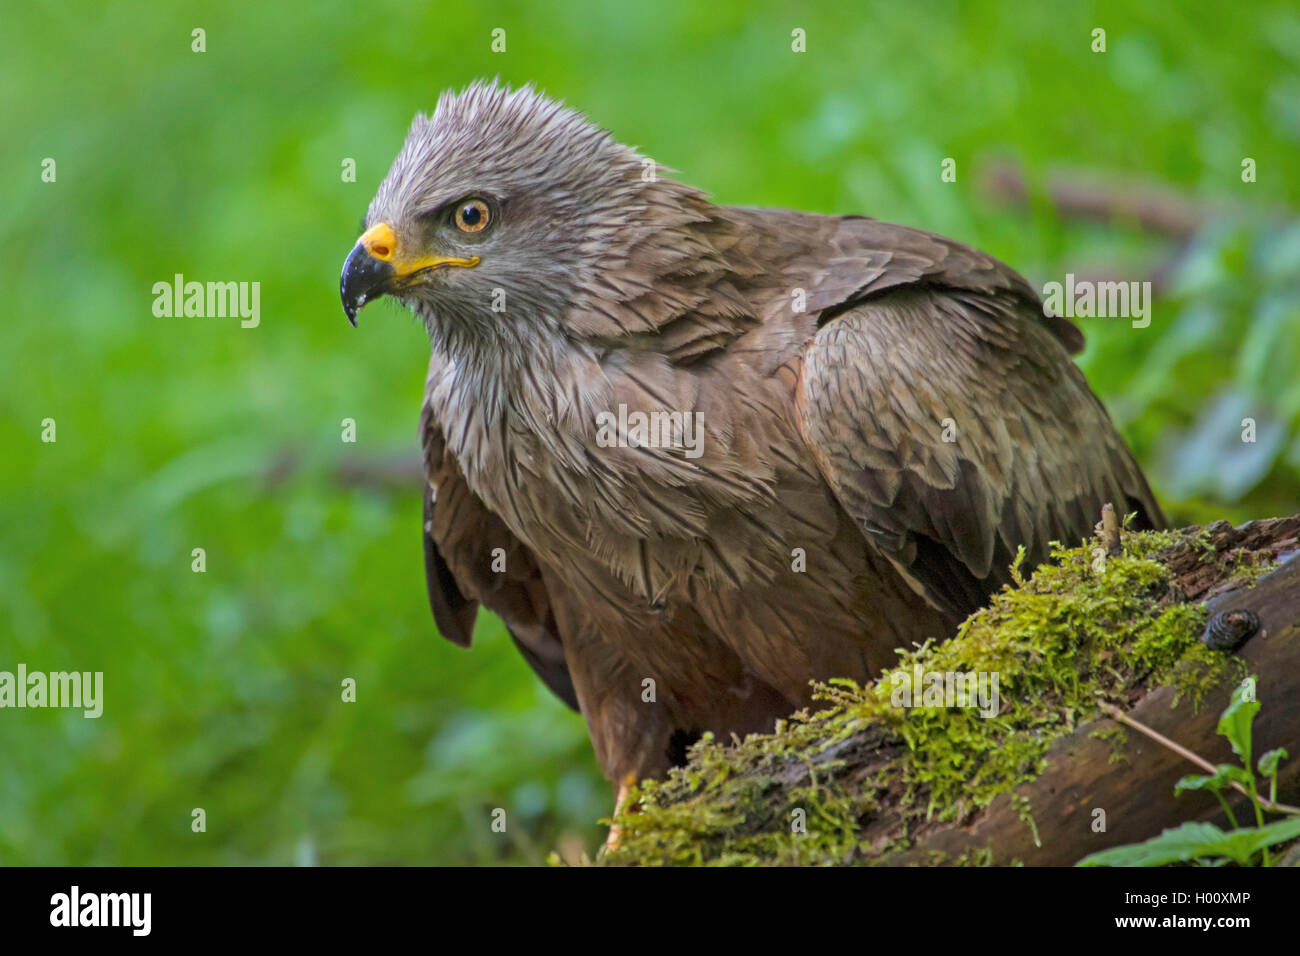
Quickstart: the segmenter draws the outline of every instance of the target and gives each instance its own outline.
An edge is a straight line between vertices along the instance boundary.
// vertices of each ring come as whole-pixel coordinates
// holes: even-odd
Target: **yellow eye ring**
[[[454,213],[454,222],[461,231],[468,233],[476,233],[482,231],[489,224],[491,217],[491,212],[486,202],[480,199],[471,199],[459,204]]]

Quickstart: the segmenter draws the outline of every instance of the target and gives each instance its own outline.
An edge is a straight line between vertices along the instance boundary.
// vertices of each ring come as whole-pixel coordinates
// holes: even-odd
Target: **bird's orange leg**
[[[627,806],[630,793],[636,782],[636,774],[628,773],[622,780],[618,786],[614,812],[616,816],[624,813],[635,812],[636,806]],[[616,851],[620,848],[620,843],[622,835],[622,828],[616,823],[611,826],[603,848],[606,853]]]

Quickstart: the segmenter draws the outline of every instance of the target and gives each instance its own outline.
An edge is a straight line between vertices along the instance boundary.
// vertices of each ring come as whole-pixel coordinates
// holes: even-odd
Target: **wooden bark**
[[[1142,842],[1184,822],[1208,819],[1226,826],[1219,803],[1207,792],[1174,793],[1174,785],[1184,775],[1206,773],[1205,768],[1126,725],[1122,735],[1097,736],[1098,731],[1121,729],[1108,717],[1093,719],[1052,743],[1037,777],[953,822],[941,822],[942,813],[919,818],[917,797],[891,769],[910,759],[909,745],[887,722],[869,719],[845,734],[832,706],[825,721],[814,714],[771,737],[703,750],[653,798],[652,807],[622,818],[631,829],[627,847],[605,859],[612,864],[675,862],[777,862],[923,864],[993,861],[998,864],[1073,865],[1086,856],[1114,846]],[[1245,666],[1226,668],[1221,683],[1206,690],[1198,706],[1189,696],[1178,702],[1173,686],[1151,690],[1141,677],[1125,684],[1127,696],[1108,696],[1125,715],[1213,764],[1240,764],[1216,726],[1242,674],[1253,674],[1262,708],[1254,721],[1255,756],[1279,746],[1291,752],[1279,777],[1278,801],[1296,805],[1300,791],[1300,515],[1232,526],[1225,522],[1180,531],[1155,557],[1171,574],[1149,598],[1154,614],[1172,605],[1205,604],[1207,622],[1223,613],[1246,610],[1257,616],[1258,629],[1233,651]],[[804,853],[802,841],[785,838],[791,806],[805,806],[810,791],[851,802],[834,804],[832,838]],[[1244,797],[1230,801],[1241,825],[1255,824]],[[1300,850],[1286,856],[1300,861]]]
[[[900,862],[923,861],[939,850],[954,859],[969,849],[991,849],[996,862],[1020,861],[1027,865],[1072,865],[1086,855],[1117,845],[1141,842],[1187,820],[1204,820],[1226,825],[1220,806],[1209,792],[1174,793],[1174,783],[1184,775],[1203,772],[1186,759],[1129,727],[1122,762],[1112,761],[1113,743],[1093,735],[1098,730],[1116,727],[1116,721],[1105,718],[1082,726],[1050,748],[1047,771],[1015,792],[1029,801],[1039,840],[1005,794],[967,824],[940,827],[924,835]],[[1253,727],[1256,752],[1284,746],[1294,758],[1282,764],[1278,798],[1300,785],[1300,554],[1300,516],[1230,527],[1223,523],[1210,529],[1218,548],[1273,551],[1286,560],[1251,588],[1225,588],[1223,562],[1203,563],[1191,553],[1170,559],[1181,590],[1189,601],[1206,598],[1207,614],[1246,608],[1258,615],[1262,628],[1237,651],[1257,678],[1257,694],[1263,705]],[[1187,700],[1173,707],[1173,690],[1165,688],[1152,692],[1132,706],[1128,715],[1215,764],[1239,762],[1215,727],[1234,683],[1230,682],[1196,711]],[[1254,821],[1240,797],[1233,808],[1239,821]],[[1093,832],[1096,809],[1105,811],[1106,832]]]

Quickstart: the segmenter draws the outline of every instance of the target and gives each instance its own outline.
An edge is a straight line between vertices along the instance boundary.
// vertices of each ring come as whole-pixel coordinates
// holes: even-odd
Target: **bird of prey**
[[[1077,541],[1090,533],[1104,503],[1135,513],[1138,526],[1162,527],[1163,516],[1139,467],[1071,357],[1084,343],[1073,324],[1046,313],[1037,293],[1012,268],[958,241],[865,217],[721,206],[567,107],[529,88],[480,83],[441,96],[432,116],[418,116],[366,215],[365,230],[344,264],[340,292],[349,320],[368,300],[392,295],[420,318],[433,345],[420,428],[425,466],[424,545],[429,601],[441,635],[467,647],[480,605],[501,616],[521,654],[551,690],[585,717],[599,762],[613,784],[664,774],[702,733],[771,732],[774,721],[810,703],[810,680],[846,677],[865,682],[890,664],[897,648],[948,635],[1006,581],[1019,545],[1033,562],[1047,558],[1049,540]]]

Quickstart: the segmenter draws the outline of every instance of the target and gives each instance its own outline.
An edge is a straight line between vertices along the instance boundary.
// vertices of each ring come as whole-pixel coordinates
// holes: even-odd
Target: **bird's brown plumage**
[[[809,701],[809,680],[843,676],[865,681],[891,662],[896,648],[948,635],[1002,583],[1020,544],[1034,561],[1046,557],[1049,541],[1082,538],[1108,500],[1152,526],[1164,520],[1139,468],[1069,355],[1083,344],[1073,325],[1045,315],[1035,291],[1004,264],[953,240],[865,218],[715,206],[694,189],[644,171],[655,166],[534,92],[478,86],[442,101],[433,119],[418,123],[372,206],[367,223],[400,221],[396,234],[440,254],[468,256],[461,236],[412,224],[443,203],[482,191],[499,204],[500,232],[470,249],[485,267],[438,270],[421,285],[380,289],[403,298],[424,319],[434,344],[420,429],[426,463],[425,550],[431,606],[443,636],[467,647],[479,605],[499,613],[529,664],[553,691],[586,716],[599,760],[611,780],[661,774],[700,733],[758,732]],[[700,456],[680,447],[606,447],[596,440],[599,414],[631,411],[698,412],[705,430]],[[466,138],[477,124],[497,151],[480,170]],[[551,165],[536,164],[519,137],[554,151]],[[520,150],[513,180],[499,144]],[[506,311],[492,311],[486,295],[505,288]],[[571,259],[565,271],[546,272],[555,257]]]

